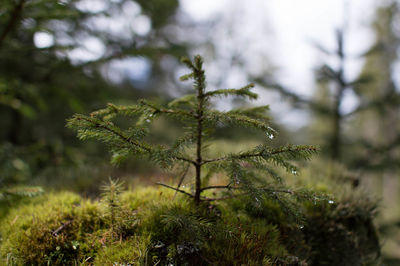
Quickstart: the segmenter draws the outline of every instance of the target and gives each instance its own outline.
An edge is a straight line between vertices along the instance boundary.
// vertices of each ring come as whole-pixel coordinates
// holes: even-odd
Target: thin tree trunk
[[[202,156],[201,152],[202,146],[202,136],[203,130],[202,119],[203,121],[202,98],[199,104],[198,120],[197,129],[197,136],[196,157],[196,162],[195,167],[196,171],[195,190],[195,197],[194,199],[197,205],[200,203],[201,183],[201,176]]]
[[[342,116],[340,112],[340,107],[343,99],[344,93],[347,88],[347,84],[344,77],[345,69],[345,63],[346,59],[344,49],[344,35],[343,31],[337,31],[337,44],[338,46],[337,55],[339,58],[339,62],[340,66],[336,78],[336,93],[334,102],[333,125],[333,133],[331,141],[331,158],[336,161],[341,161],[341,146],[342,144],[341,135],[342,127],[341,129],[342,120]]]
[[[196,168],[195,193],[194,200],[197,205],[200,203],[201,199],[200,200],[201,188],[201,169],[203,161],[201,152],[202,150],[203,125],[203,119],[204,97],[204,88],[203,88],[201,83],[199,82],[198,94],[197,99],[198,97],[197,122],[197,138],[196,155],[196,159],[195,170]]]
[[[341,157],[341,123],[342,118],[340,112],[340,106],[342,98],[343,97],[341,91],[344,89],[340,88],[339,89],[339,94],[335,100],[334,112],[333,123],[333,133],[331,143],[331,158],[336,161],[340,161]]]

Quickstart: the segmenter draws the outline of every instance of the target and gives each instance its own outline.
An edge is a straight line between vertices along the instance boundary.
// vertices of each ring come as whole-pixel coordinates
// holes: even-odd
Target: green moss
[[[134,237],[128,239],[124,241],[113,243],[111,245],[100,248],[97,254],[93,264],[98,266],[109,265],[147,265],[147,249],[150,243],[150,237]]]
[[[209,260],[213,262],[213,265],[260,265],[264,261],[276,261],[280,258],[285,258],[288,254],[285,247],[280,239],[280,233],[278,228],[274,225],[266,224],[262,221],[256,221],[252,224],[233,223],[235,224],[218,225],[217,233],[211,237],[210,241],[207,242],[205,252]],[[272,263],[267,265],[273,265]]]
[[[197,207],[190,199],[180,195],[174,196],[174,192],[162,189],[150,188],[140,188],[121,194],[112,231],[107,207],[102,201],[89,201],[71,193],[48,194],[31,200],[29,204],[23,204],[11,211],[0,225],[2,240],[0,249],[2,258],[2,264],[15,265],[65,265],[78,264],[111,265],[115,264],[134,265],[295,265],[363,265],[374,260],[379,253],[379,245],[372,222],[373,204],[357,198],[343,198],[334,202],[324,201],[312,201],[296,206],[305,213],[301,224],[287,218],[280,205],[268,198],[262,199],[255,203],[248,197],[236,198],[211,204],[205,203]]]
[[[81,259],[85,256],[92,255],[96,247],[95,243],[90,243],[91,234],[95,233],[104,228],[105,224],[103,220],[103,209],[101,205],[86,200],[82,200],[79,196],[71,193],[62,193],[60,194],[50,194],[33,200],[32,203],[24,205],[17,209],[12,210],[2,224],[0,230],[3,240],[1,248],[1,253],[3,257],[13,258],[17,263],[22,265],[31,264],[62,264]]]
[[[159,188],[155,189],[154,187],[139,187],[132,191],[128,191],[124,192],[120,195],[120,199],[123,205],[127,206],[132,210],[139,210],[152,204],[153,203],[168,203],[174,199],[174,191],[167,189],[163,188]],[[177,198],[181,198],[181,195],[177,195]]]
[[[138,214],[140,221],[138,231],[151,236],[151,244],[149,254],[152,263],[183,265],[259,265],[268,261],[277,261],[280,257],[283,261],[288,254],[280,238],[280,233],[278,227],[260,218],[256,219],[247,213],[245,209],[240,208],[239,200],[232,201],[233,207],[225,203],[225,207],[205,204],[196,208],[191,200],[179,197],[174,201],[153,201]]]

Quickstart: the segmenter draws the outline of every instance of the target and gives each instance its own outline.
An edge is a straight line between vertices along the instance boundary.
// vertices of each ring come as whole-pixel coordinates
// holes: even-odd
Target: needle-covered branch
[[[205,97],[224,96],[235,96],[246,97],[252,100],[254,100],[258,98],[258,96],[257,94],[250,91],[255,85],[252,83],[251,83],[247,85],[246,86],[239,89],[221,89],[212,91],[205,93]]]
[[[195,163],[192,159],[181,156],[161,146],[153,146],[143,141],[143,139],[147,133],[147,129],[138,127],[129,130],[129,136],[111,122],[107,121],[103,121],[96,118],[80,115],[74,115],[68,122],[67,126],[71,128],[78,128],[78,137],[83,140],[90,139],[98,139],[111,146],[114,152],[113,161],[115,164],[126,158],[120,158],[119,156],[134,154],[144,154],[149,156],[153,161],[157,161],[164,165],[172,160],[178,160],[194,164]]]
[[[266,135],[270,138],[274,138],[278,133],[272,128],[270,126],[265,120],[260,119],[256,119],[244,114],[242,114],[235,112],[223,112],[215,110],[205,112],[205,117],[209,123],[217,124],[219,123],[223,125],[232,125],[252,128],[258,130],[264,131]]]
[[[173,116],[177,117],[188,118],[194,119],[195,115],[193,112],[189,112],[185,110],[179,109],[164,108],[156,105],[156,104],[150,102],[145,100],[141,100],[140,103],[141,104],[148,107],[149,108],[153,111],[153,114],[164,114]]]
[[[240,115],[242,115],[250,117],[254,119],[258,119],[264,121],[270,121],[270,117],[266,114],[269,110],[269,106],[267,105],[263,105],[265,106],[259,106],[244,108],[239,108],[229,111],[229,113]]]
[[[324,195],[315,195],[315,193],[303,190],[280,189],[278,188],[256,188],[256,190],[267,193],[275,196],[276,198],[278,194],[287,194],[291,196],[294,196],[300,200],[306,200],[311,198],[316,199],[326,200],[328,198]],[[240,192],[242,193],[238,193],[220,197],[218,198],[212,198],[204,197],[203,200],[206,201],[214,201],[225,200],[240,197],[247,196],[252,194],[255,192]],[[241,188],[237,188],[239,187],[234,188],[227,186],[212,186],[204,188],[204,190],[213,189],[218,189],[239,190],[244,190]]]
[[[314,154],[318,152],[318,148],[313,146],[299,145],[289,145],[277,148],[271,148],[266,145],[260,145],[252,150],[246,152],[242,152],[237,154],[231,154],[221,157],[213,159],[204,160],[203,164],[211,163],[221,161],[230,161],[234,159],[238,159],[240,160],[247,159],[255,157],[266,159],[272,158],[272,157],[277,155],[281,155],[288,159],[308,159]]]
[[[236,187],[229,185],[219,185],[215,186],[209,186],[202,188],[202,191],[213,189],[219,189],[236,190],[244,190],[244,188],[240,187]],[[294,194],[296,193],[296,191],[288,189],[283,189],[267,188],[261,187],[263,188],[254,188],[257,190],[269,192],[281,193]]]
[[[192,71],[180,79],[183,80],[193,80],[194,93],[183,96],[164,105],[141,99],[136,105],[120,106],[109,104],[106,108],[93,112],[90,116],[76,115],[68,121],[68,126],[77,130],[79,138],[84,139],[95,138],[109,145],[113,154],[112,162],[118,163],[130,156],[145,156],[150,160],[163,167],[171,169],[177,164],[188,164],[176,187],[158,183],[163,186],[190,197],[198,204],[202,201],[210,201],[224,199],[241,195],[250,195],[256,198],[264,194],[275,197],[273,193],[283,193],[295,196],[294,192],[284,187],[283,179],[274,171],[275,167],[283,168],[290,173],[297,174],[297,168],[291,161],[301,159],[307,159],[318,150],[312,146],[300,146],[288,145],[275,148],[269,144],[277,136],[277,132],[270,126],[270,119],[267,114],[268,106],[264,106],[236,109],[224,112],[213,109],[211,104],[212,99],[229,96],[243,97],[251,100],[257,98],[257,94],[250,90],[255,86],[251,84],[239,89],[226,89],[211,91],[206,91],[206,81],[202,58],[197,55],[193,61],[186,58],[181,61]],[[204,149],[210,142],[210,135],[214,128],[225,128],[229,131],[232,126],[249,128],[263,133],[266,140],[263,144],[238,153],[227,154],[217,158],[205,159]],[[149,137],[153,122],[164,116],[180,121],[184,126],[180,136],[164,145],[154,143],[154,136]],[[193,189],[192,193],[184,191],[180,187],[191,166],[195,169],[192,178]],[[224,178],[230,184],[219,186],[212,186],[207,183],[215,173],[225,173]],[[233,195],[217,197],[213,199],[204,197],[201,193],[212,189],[220,191],[229,190]],[[125,129],[117,126],[113,119],[119,116],[128,117],[134,120],[130,128]],[[280,197],[276,200],[284,201]],[[241,193],[232,193],[239,190]]]
[[[131,136],[127,136],[116,126],[112,122],[106,121],[102,121],[98,119],[82,115],[74,115],[68,122],[67,126],[71,128],[78,128],[78,137],[83,140],[91,138],[99,139],[106,143],[114,144],[118,140],[122,141],[128,144],[132,145],[132,147],[138,151],[152,152],[151,146],[143,142],[140,142],[134,139],[134,137],[140,138],[145,136],[146,132],[143,128],[136,129],[135,134],[131,134]]]

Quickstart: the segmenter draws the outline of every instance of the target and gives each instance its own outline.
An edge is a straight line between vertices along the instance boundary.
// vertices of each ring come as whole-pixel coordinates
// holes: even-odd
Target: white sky
[[[278,67],[277,76],[279,81],[286,86],[303,95],[311,96],[313,92],[313,69],[317,63],[321,63],[321,55],[312,44],[312,40],[330,49],[335,48],[335,30],[341,27],[347,17],[348,38],[346,50],[354,59],[348,61],[346,66],[349,78],[356,77],[363,62],[357,57],[371,46],[372,36],[369,26],[373,15],[375,0],[304,0],[300,1],[292,0],[204,0],[200,1],[186,0],[181,0],[183,10],[196,20],[205,21],[222,15],[234,5],[239,5],[247,19],[246,21],[256,33],[259,28],[260,35],[253,35],[252,42],[266,42],[262,35],[267,24],[272,33],[266,49],[273,51],[270,55],[274,65]],[[346,96],[341,112],[351,111],[357,103],[355,97],[350,94]],[[299,127],[306,123],[299,122],[304,120],[304,114],[296,112],[285,118],[289,122],[297,121]],[[347,7],[347,14],[344,13],[345,7]],[[264,19],[265,23],[259,23]],[[328,60],[329,58],[322,58]]]
[[[251,15],[248,19],[248,24],[255,28],[260,28],[260,33],[266,25],[257,25],[252,21],[260,21],[259,17],[264,17],[272,32],[273,43],[267,48],[275,51],[272,58],[274,62],[281,70],[281,78],[286,77],[284,82],[290,85],[310,85],[312,81],[311,71],[318,59],[319,54],[310,42],[315,41],[329,48],[334,48],[335,42],[334,31],[342,25],[344,18],[348,18],[348,27],[349,31],[348,50],[351,54],[356,55],[361,53],[367,49],[371,43],[371,34],[369,26],[373,13],[374,0],[304,0],[300,1],[292,0],[204,0],[200,1],[186,0],[181,0],[183,10],[187,12],[194,20],[205,21],[219,15],[230,5],[239,5],[243,8],[252,10]],[[349,72],[357,72],[357,67],[349,61]],[[344,12],[345,5],[349,11],[345,16]],[[254,36],[254,41],[257,42],[257,38],[263,38],[259,36]],[[243,9],[243,14],[250,13]]]
[[[355,56],[367,50],[371,42],[372,37],[368,27],[373,13],[373,0],[354,0],[350,1],[336,0],[304,0],[300,1],[282,0],[270,0],[271,13],[273,26],[279,45],[279,56],[283,57],[282,64],[283,71],[292,77],[293,81],[289,82],[295,84],[307,85],[311,85],[312,81],[312,77],[310,71],[319,60],[318,53],[315,48],[311,45],[310,41],[315,41],[331,49],[335,48],[335,42],[334,31],[341,26],[347,17],[348,19],[348,43],[347,52]],[[359,64],[350,61],[348,66],[350,74],[355,75],[357,72]],[[344,6],[347,5],[349,12],[344,15]]]

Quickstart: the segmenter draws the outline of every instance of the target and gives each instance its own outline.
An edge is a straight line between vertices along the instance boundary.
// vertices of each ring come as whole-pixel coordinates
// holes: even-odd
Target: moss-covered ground
[[[88,200],[76,194],[64,192],[48,193],[25,202],[10,210],[0,224],[1,240],[1,264],[8,265],[375,265],[379,254],[379,244],[372,221],[374,206],[361,198],[343,197],[332,200],[317,200],[295,206],[304,214],[299,219],[289,219],[288,214],[275,202],[262,198],[256,201],[246,196],[195,206],[191,200],[170,190],[157,187],[148,187],[122,192],[113,205],[104,200]]]

